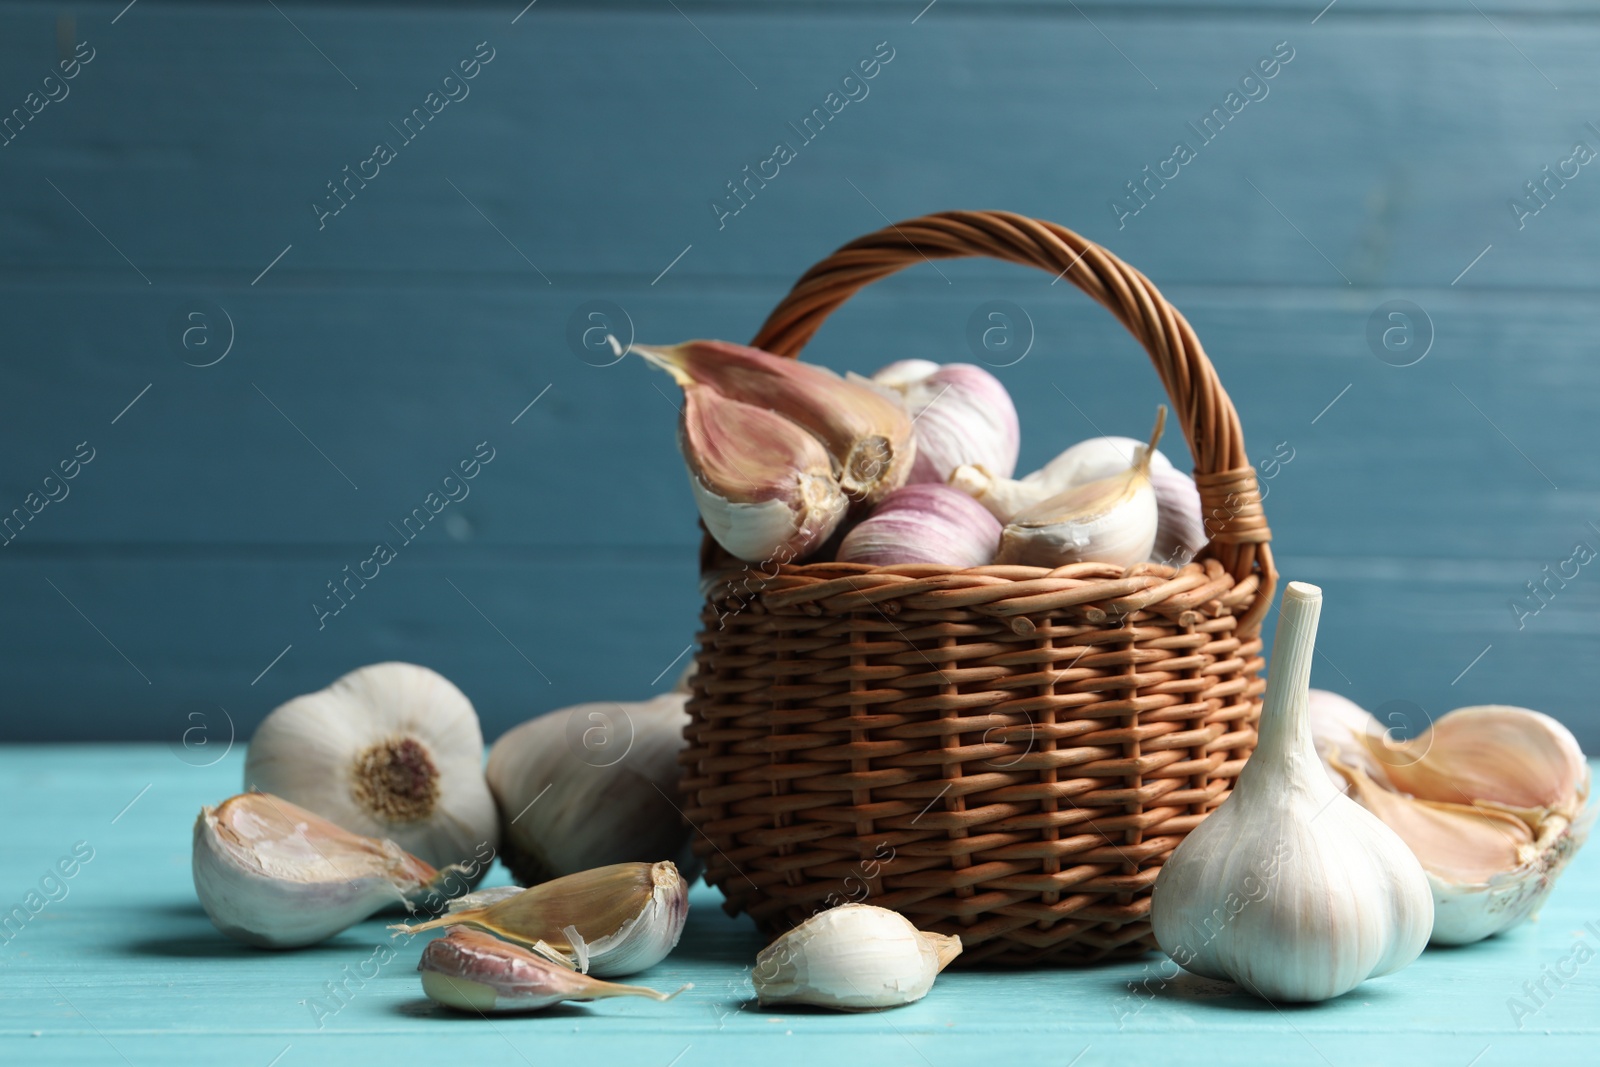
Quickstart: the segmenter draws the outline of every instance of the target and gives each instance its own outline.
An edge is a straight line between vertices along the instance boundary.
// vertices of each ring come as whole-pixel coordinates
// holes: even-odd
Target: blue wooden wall
[[[491,738],[521,719],[576,700],[638,697],[671,685],[695,629],[697,529],[673,438],[673,391],[659,374],[592,354],[570,339],[596,306],[641,339],[747,338],[798,273],[842,242],[894,220],[945,208],[1006,208],[1073,226],[1143,269],[1194,322],[1242,414],[1251,455],[1263,462],[1281,571],[1327,589],[1317,681],[1413,726],[1454,705],[1507,701],[1554,712],[1598,750],[1600,479],[1595,463],[1600,387],[1600,165],[1600,27],[1589,4],[1569,2],[1241,3],[718,2],[452,5],[116,2],[6,5],[0,18],[0,257],[0,515],[23,508],[0,552],[0,736],[177,740],[194,725],[242,737],[276,704],[361,664],[394,657],[432,665],[470,694]],[[1160,394],[1145,357],[1106,315],[1070,286],[999,263],[919,267],[875,287],[842,310],[809,349],[811,359],[861,371],[903,356],[1011,362],[968,345],[968,320],[992,300],[1022,308],[1034,338],[1026,358],[997,370],[1019,401],[1026,467],[1095,432],[1142,435]],[[336,615],[327,586],[362,566],[381,540],[401,549]],[[795,155],[744,204],[728,192],[783,141]],[[394,529],[432,493],[458,495],[408,543]],[[791,129],[833,94],[834,113],[809,143]]]

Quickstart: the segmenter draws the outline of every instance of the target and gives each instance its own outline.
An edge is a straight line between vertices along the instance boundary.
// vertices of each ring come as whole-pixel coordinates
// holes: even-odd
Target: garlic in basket
[[[1149,474],[1154,449],[1163,431],[1167,408],[1160,406],[1150,443],[1143,446],[1133,465],[1121,472],[1068,489],[1017,514],[1005,525],[996,559],[997,563],[1055,567],[1074,562],[1099,562],[1125,567],[1145,561],[1151,553],[1158,527],[1158,507]]]
[[[772,942],[758,954],[751,978],[761,1005],[794,1003],[854,1011],[884,1009],[918,1001],[929,992],[937,975],[963,950],[959,936],[922,932],[902,915],[876,906],[851,903],[819,912]]]
[[[252,737],[245,765],[245,786],[286,798],[357,834],[394,839],[406,850],[437,866],[468,861],[499,842],[498,817],[483,772],[483,742],[477,716],[469,700],[449,681],[426,667],[403,663],[379,663],[348,673],[323,690],[295,698],[269,714]]]
[[[692,878],[700,867],[690,847],[691,830],[674,803],[681,771],[677,756],[684,746],[686,692],[668,692],[645,702],[593,702],[547,713],[515,727],[496,741],[489,755],[487,777],[501,811],[504,830],[502,860],[518,881],[526,885],[621,862],[671,858]]]
[[[933,483],[943,485],[957,468],[976,463],[997,477],[1009,478],[1015,469],[1020,443],[1020,428],[1014,404],[1001,382],[980,366],[957,363],[941,365],[925,360],[903,360],[888,365],[873,375],[872,382],[899,395],[911,416],[917,452],[907,484]]]
[[[949,483],[973,496],[1004,524],[1019,513],[1069,489],[1124,472],[1136,464],[1147,443],[1126,437],[1108,436],[1086,439],[1063,451],[1043,467],[1016,481],[986,466],[974,464],[957,468],[948,479]],[[1172,469],[1172,463],[1157,449],[1150,454],[1150,471]]]
[[[1156,941],[1179,965],[1202,976],[1235,981],[1252,994],[1274,1001],[1318,1001],[1337,997],[1369,978],[1387,974],[1409,965],[1425,947],[1433,922],[1433,903],[1424,871],[1399,835],[1329,782],[1313,744],[1307,714],[1307,693],[1322,593],[1316,586],[1291,581],[1284,592],[1260,723],[1259,742],[1226,801],[1186,836],[1163,865],[1152,890],[1151,919]]]
[[[623,976],[644,970],[666,957],[681,937],[688,910],[688,884],[670,861],[653,863],[623,863],[556,879],[511,895],[484,894],[492,903],[458,909],[421,924],[392,926],[393,930],[413,934],[436,928],[470,925],[531,947],[557,961],[598,976]]]
[[[914,563],[932,563],[964,568],[983,566],[992,562],[1000,539],[1001,525],[989,512],[969,496],[949,486],[934,484],[910,484],[894,491],[878,504],[870,516],[848,532],[841,543],[836,560],[880,566]]]
[[[910,417],[898,403],[865,384],[846,380],[824,368],[723,341],[691,341],[668,347],[631,346],[648,361],[671,374],[679,383],[698,382],[729,398],[772,411],[809,431],[824,444],[838,469],[839,484],[851,499],[873,502],[906,482],[916,452]]]
[[[288,948],[317,943],[394,904],[409,904],[440,891],[451,869],[442,872],[401,849],[395,842],[356,835],[282,798],[259,792],[240,794],[215,807],[204,807],[193,828],[192,876],[201,905],[218,929],[239,941],[263,947]]]
[[[564,1001],[588,1001],[625,996],[640,996],[665,1002],[675,996],[647,988],[601,981],[540,957],[532,952],[479,931],[461,928],[427,944],[419,963],[424,993],[436,1002],[452,1008],[475,1013],[497,1013],[539,1010]]]

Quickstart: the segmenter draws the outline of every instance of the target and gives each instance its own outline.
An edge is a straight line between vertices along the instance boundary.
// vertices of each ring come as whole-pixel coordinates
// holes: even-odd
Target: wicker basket
[[[1153,948],[1148,915],[1151,888],[1164,857],[1224,797],[1255,743],[1262,683],[1260,626],[1276,581],[1266,524],[1235,410],[1188,323],[1143,275],[1105,250],[1061,226],[1003,212],[949,212],[900,223],[853,241],[808,271],[766,321],[753,345],[792,358],[833,310],[868,282],[931,259],[986,255],[1064,276],[1110,311],[1148,349],[1193,453],[1212,542],[1187,566],[1078,564],[1060,568],[740,564],[707,538],[701,559],[707,594],[683,756],[685,813],[698,832],[695,846],[730,913],[747,912],[771,935],[844,900],[863,900],[900,911],[920,927],[962,936],[965,964],[1087,963]]]

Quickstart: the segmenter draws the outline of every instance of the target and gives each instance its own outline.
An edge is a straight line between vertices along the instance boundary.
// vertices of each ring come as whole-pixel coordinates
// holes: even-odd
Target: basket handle
[[[1254,602],[1241,620],[1241,629],[1254,630],[1271,604],[1277,577],[1254,467],[1247,455],[1237,412],[1191,326],[1144,275],[1095,243],[1060,225],[1004,211],[957,211],[932,214],[898,223],[851,241],[808,270],[770,314],[751,344],[779,356],[795,357],[833,311],[865,285],[919,262],[981,255],[1030,266],[1066,278],[1111,312],[1147,351],[1171,400],[1196,464],[1195,475],[1211,540],[1199,555],[1214,558],[1239,581],[1258,573],[1260,585]]]

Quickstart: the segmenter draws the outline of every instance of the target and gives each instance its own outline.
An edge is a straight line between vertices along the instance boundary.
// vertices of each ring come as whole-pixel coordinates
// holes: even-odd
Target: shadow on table
[[[1208,1006],[1247,1013],[1286,1014],[1323,1008],[1344,1001],[1378,1002],[1390,998],[1391,992],[1381,980],[1364,983],[1347,993],[1328,1001],[1312,1002],[1289,1002],[1264,1000],[1249,993],[1241,986],[1232,982],[1209,979],[1182,970],[1171,979],[1153,969],[1137,978],[1123,977],[1109,981],[1109,989],[1117,998],[1113,1003],[1114,1014],[1125,1024],[1146,1009],[1160,1007],[1169,1009]]]
[[[389,1010],[394,1014],[415,1019],[441,1020],[447,1023],[456,1020],[481,1025],[485,1016],[480,1013],[456,1010],[436,1003],[426,997],[395,1003]],[[525,1017],[544,1019],[567,1019],[578,1020],[600,1018],[599,1014],[581,1005],[564,1003],[541,1009],[524,1012],[495,1013],[487,1017],[507,1020]]]

